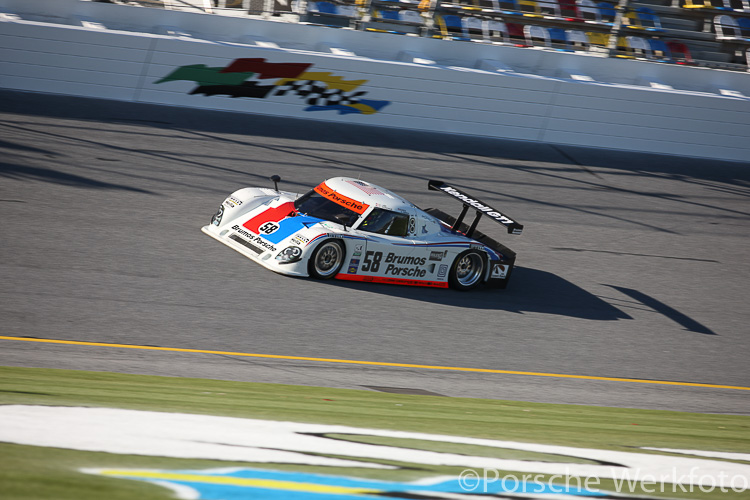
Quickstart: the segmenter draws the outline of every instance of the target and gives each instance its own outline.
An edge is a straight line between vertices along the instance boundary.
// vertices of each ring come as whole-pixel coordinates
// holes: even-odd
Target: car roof
[[[331,189],[345,196],[374,207],[386,208],[390,210],[409,209],[416,208],[413,204],[400,196],[386,189],[371,183],[357,179],[348,177],[335,177],[325,181],[325,184]]]

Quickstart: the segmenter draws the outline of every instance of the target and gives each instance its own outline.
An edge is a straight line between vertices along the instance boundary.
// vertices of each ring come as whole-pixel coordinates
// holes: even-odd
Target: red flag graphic
[[[241,58],[235,60],[219,72],[226,73],[240,72],[238,73],[251,72],[256,73],[260,79],[279,78],[295,78],[305,72],[313,64],[299,63],[267,63],[265,58]]]

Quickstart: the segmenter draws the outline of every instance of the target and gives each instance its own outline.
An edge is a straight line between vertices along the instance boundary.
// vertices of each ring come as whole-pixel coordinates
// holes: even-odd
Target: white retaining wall
[[[750,74],[483,44],[447,41],[310,26],[256,19],[243,19],[69,0],[0,0],[0,12],[10,13],[0,21],[0,87],[23,90],[351,123],[532,141],[742,161],[750,161]],[[197,82],[181,80],[155,84],[180,66],[203,64],[210,67],[224,67],[237,58],[262,58],[271,63],[311,63],[308,72],[329,72],[346,80],[366,80],[353,91],[367,92],[361,99],[389,102],[378,113],[339,113],[333,109],[312,111],[303,97],[290,93],[260,98],[190,95]],[[248,78],[260,85],[270,85],[278,79],[262,79]],[[180,31],[190,32],[193,36],[173,36]],[[172,31],[172,36],[153,33]]]

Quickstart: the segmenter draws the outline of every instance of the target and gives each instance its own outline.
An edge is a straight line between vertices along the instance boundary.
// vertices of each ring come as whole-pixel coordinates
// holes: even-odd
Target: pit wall
[[[0,75],[0,87],[12,89],[368,125],[550,143],[750,162],[750,74],[496,45],[439,40],[331,28],[260,19],[236,18],[70,0],[0,0]]]

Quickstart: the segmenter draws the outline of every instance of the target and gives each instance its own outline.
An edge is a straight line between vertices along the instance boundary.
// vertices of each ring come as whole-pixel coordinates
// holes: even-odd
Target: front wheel
[[[484,275],[485,267],[485,257],[479,252],[475,250],[467,250],[459,255],[455,260],[451,268],[449,276],[449,283],[452,288],[465,291],[475,287],[480,283]]]
[[[309,273],[312,277],[319,279],[329,279],[335,276],[340,270],[343,265],[345,253],[343,243],[337,240],[330,239],[320,244],[315,250],[310,258],[308,267]]]

